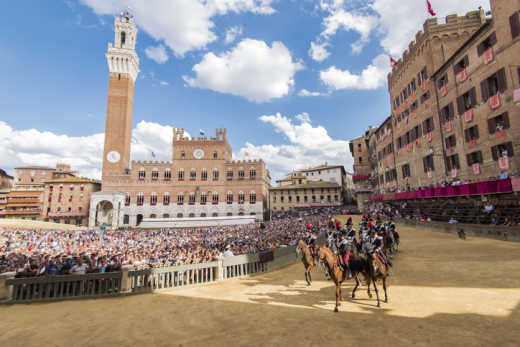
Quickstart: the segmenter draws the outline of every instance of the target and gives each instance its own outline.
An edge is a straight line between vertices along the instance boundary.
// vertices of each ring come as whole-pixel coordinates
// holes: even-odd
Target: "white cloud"
[[[235,26],[227,29],[225,37],[225,43],[228,44],[229,44],[235,41],[235,40],[238,36],[242,35],[243,31],[242,27],[240,26]]]
[[[236,159],[260,158],[264,160],[274,179],[280,178],[295,169],[305,168],[311,166],[316,166],[325,162],[331,164],[344,165],[347,170],[351,170],[353,162],[352,158],[348,150],[348,141],[336,139],[332,139],[325,128],[319,125],[314,127],[311,125],[309,115],[305,113],[295,117],[301,122],[297,125],[290,119],[278,113],[275,115],[265,115],[258,118],[264,123],[272,125],[277,133],[282,134],[286,140],[284,144],[278,145],[267,144],[261,145],[255,145],[251,143],[247,143],[236,155]],[[248,156],[244,156],[247,151]]]
[[[298,96],[305,97],[311,97],[324,95],[322,93],[318,92],[312,92],[305,89],[303,89],[298,92]]]
[[[359,74],[354,74],[347,70],[343,71],[333,66],[326,70],[320,72],[320,78],[325,85],[334,90],[346,89],[369,90],[373,90],[384,86],[387,78],[387,75],[390,71],[389,57],[383,54],[378,56]]]
[[[282,42],[273,42],[270,48],[264,41],[249,39],[244,39],[231,50],[216,56],[213,52],[206,54],[200,63],[196,64],[192,69],[195,73],[195,77],[183,76],[184,80],[189,86],[209,89],[219,92],[240,96],[259,103],[282,97],[289,93],[294,84],[294,74],[303,68],[303,64],[294,61],[290,52]]]
[[[63,162],[71,165],[73,169],[78,171],[79,175],[94,178],[101,178],[101,172],[104,138],[103,133],[86,136],[75,136],[61,135],[46,131],[40,131],[36,129],[16,130],[0,120],[0,147],[2,151],[0,158],[0,167],[6,169],[12,173],[15,167],[30,165],[55,166],[57,162]],[[133,131],[132,146],[131,144],[132,159],[139,160],[152,160],[151,153],[156,154],[156,160],[171,160],[171,154],[173,131],[173,127],[151,122],[140,121]]]
[[[319,43],[311,42],[311,45],[308,53],[311,58],[317,62],[321,62],[328,58],[330,56],[330,52],[328,52],[326,48],[329,44],[327,42]]]
[[[159,64],[163,64],[167,62],[169,58],[165,48],[162,44],[157,46],[150,46],[145,49],[145,53],[148,58],[154,61]]]
[[[168,86],[169,84],[169,83],[165,81],[161,81],[158,83],[162,86]]]
[[[386,52],[396,57],[400,57],[411,41],[415,39],[416,32],[423,29],[423,24],[426,19],[431,18],[427,12],[426,1],[408,0],[402,0],[397,3],[393,0],[374,0],[370,6],[372,10],[379,15],[380,30],[383,35],[380,43]],[[486,10],[489,10],[489,0],[436,0],[431,2],[439,18],[456,13],[462,16],[469,11],[477,10],[480,5]]]
[[[294,117],[297,121],[298,120],[303,123],[311,123],[310,116],[307,112],[304,112],[300,114],[298,114]]]
[[[130,6],[135,17],[136,22],[145,32],[158,41],[163,41],[177,56],[182,57],[187,52],[202,49],[217,39],[217,35],[213,32],[214,24],[212,17],[233,12],[237,13],[248,12],[267,15],[276,12],[271,6],[272,0],[145,0],[79,0],[83,3],[93,9],[95,13],[102,15],[116,15],[123,9]]]

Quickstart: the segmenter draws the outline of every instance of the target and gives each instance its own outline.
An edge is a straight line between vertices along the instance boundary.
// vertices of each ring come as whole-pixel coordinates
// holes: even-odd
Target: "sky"
[[[114,40],[113,28],[114,16],[128,8],[133,14],[139,30],[136,49],[140,60],[140,73],[135,85],[133,121],[132,160],[171,160],[172,128],[182,128],[196,137],[202,129],[209,137],[218,128],[225,128],[236,159],[263,159],[274,180],[293,170],[323,164],[343,165],[351,173],[353,161],[348,149],[349,140],[359,137],[371,126],[377,126],[391,113],[386,81],[390,69],[389,56],[398,59],[429,15],[426,10],[426,1],[418,0],[53,0],[0,1],[0,4],[0,145],[0,167],[12,175],[16,166],[31,165],[53,166],[58,162],[69,163],[81,176],[100,178],[101,173],[108,81],[108,70],[105,55],[108,43]],[[489,10],[489,0],[430,0],[441,23],[447,14],[464,14],[481,6]]]

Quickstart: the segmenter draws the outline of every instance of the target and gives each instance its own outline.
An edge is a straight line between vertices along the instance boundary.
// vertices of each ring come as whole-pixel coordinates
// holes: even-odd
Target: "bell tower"
[[[125,174],[125,170],[129,168],[132,130],[132,120],[134,93],[134,84],[139,72],[139,59],[135,50],[137,30],[133,17],[127,12],[123,12],[120,17],[115,17],[115,34],[114,43],[109,43],[106,55],[109,71],[108,95],[104,147],[102,173],[103,186],[110,181],[115,180],[120,176]]]

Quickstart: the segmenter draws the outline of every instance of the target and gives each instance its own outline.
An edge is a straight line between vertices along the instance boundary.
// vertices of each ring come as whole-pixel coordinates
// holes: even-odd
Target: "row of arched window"
[[[182,168],[177,171],[177,178],[180,182],[186,179],[185,170]],[[189,180],[196,180],[198,176],[197,169],[191,169],[188,176]],[[151,173],[151,180],[158,180],[160,176],[158,168],[154,168]],[[204,181],[208,179],[208,169],[202,169],[199,174],[200,179]],[[169,180],[172,178],[172,174],[171,169],[165,169],[163,176],[163,180]],[[144,180],[147,174],[145,169],[141,168],[138,172],[138,177],[140,180]],[[214,181],[219,179],[219,170],[213,168],[211,177]],[[237,178],[241,180],[246,178],[245,171],[243,170],[237,170]],[[233,170],[228,170],[226,174],[227,180],[233,180],[235,175]],[[253,180],[256,179],[256,170],[252,168],[249,172],[249,179]]]
[[[213,204],[219,204],[219,193],[210,193],[202,192],[199,196],[199,204],[205,204],[209,202]],[[185,203],[194,204],[196,203],[196,194],[194,192],[187,194],[187,202],[184,193],[179,193],[177,196],[177,204],[181,205]],[[136,195],[136,202],[139,206],[144,204],[145,199],[144,193],[141,192]],[[251,204],[255,204],[257,200],[256,192],[252,191],[248,194],[248,202]],[[162,205],[169,205],[171,201],[170,197],[170,193],[167,192],[162,195]],[[236,196],[236,201],[240,204],[245,203],[246,194],[243,192],[239,192]],[[152,193],[149,197],[150,205],[157,205],[158,201],[159,201],[157,193]],[[226,204],[232,204],[235,200],[235,195],[231,192],[226,193]],[[126,193],[125,204],[127,207],[132,203],[130,193]]]

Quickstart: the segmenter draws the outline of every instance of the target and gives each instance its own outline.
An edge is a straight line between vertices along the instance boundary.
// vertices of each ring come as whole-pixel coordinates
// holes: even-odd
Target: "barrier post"
[[[129,277],[129,271],[134,267],[131,265],[123,265],[122,268],[121,291],[119,292],[124,293],[128,293],[132,291],[131,280]]]
[[[12,299],[13,286],[9,286],[6,284],[7,280],[16,278],[15,277],[16,272],[8,272],[0,274],[0,302],[3,301],[7,301]]]
[[[224,280],[224,270],[223,261],[222,259],[218,259],[217,262],[217,268],[216,281],[220,281]]]

